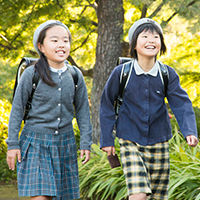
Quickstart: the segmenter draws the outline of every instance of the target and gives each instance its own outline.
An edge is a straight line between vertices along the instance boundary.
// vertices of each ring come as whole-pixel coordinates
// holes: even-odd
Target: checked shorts
[[[154,145],[142,146],[136,143],[127,140],[119,139],[120,147],[121,160],[128,190],[128,196],[139,193],[147,193],[147,199],[152,200],[167,200],[168,198],[169,173],[170,169],[169,158],[169,146],[168,142],[159,143]]]

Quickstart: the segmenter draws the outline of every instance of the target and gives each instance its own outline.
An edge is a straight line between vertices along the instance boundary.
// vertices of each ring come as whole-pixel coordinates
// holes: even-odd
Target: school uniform
[[[100,114],[100,124],[101,128],[100,147],[114,146],[114,138],[112,133],[115,123],[116,125],[116,136],[120,138],[121,152],[123,168],[125,170],[125,166],[129,166],[131,157],[129,154],[137,151],[143,159],[142,162],[136,161],[137,166],[146,162],[147,157],[141,156],[143,150],[146,151],[155,152],[155,150],[147,150],[151,147],[154,149],[159,148],[163,157],[159,160],[152,163],[158,162],[162,165],[163,158],[167,167],[165,172],[167,181],[169,176],[169,166],[168,145],[167,141],[172,137],[170,121],[167,110],[167,107],[164,100],[165,96],[165,92],[162,78],[159,71],[159,65],[157,61],[152,69],[148,72],[144,72],[140,67],[136,59],[135,61],[133,69],[123,97],[123,102],[119,110],[118,118],[116,119],[114,107],[114,102],[118,95],[122,65],[117,66],[112,72],[106,84],[101,97]],[[195,117],[192,104],[186,92],[181,88],[178,75],[171,67],[167,66],[169,74],[169,79],[166,96],[171,109],[176,117],[181,131],[184,137],[191,135],[195,135],[197,138],[197,131]],[[149,177],[142,181],[147,184],[145,192],[143,189],[139,190],[148,194],[152,194]],[[142,177],[150,175],[147,167],[145,165],[141,173],[136,171]],[[129,191],[129,195],[139,192],[137,191],[132,191],[133,186]],[[124,152],[128,144],[130,152]],[[125,173],[126,181],[130,181],[127,177],[129,172]],[[143,188],[143,184],[138,183],[138,188]],[[156,156],[152,153],[151,160]],[[168,181],[164,183],[168,186]],[[143,173],[146,168],[145,176]],[[132,170],[130,166],[128,170]],[[163,179],[161,175],[159,179]]]
[[[77,68],[78,74],[78,86],[75,92],[73,79],[69,70],[66,66],[60,70],[50,69],[52,80],[56,83],[55,87],[48,86],[40,79],[34,94],[32,102],[32,107],[29,113],[21,135],[18,141],[18,136],[25,106],[32,89],[32,79],[34,71],[34,66],[30,66],[23,73],[15,94],[9,121],[8,137],[7,141],[8,149],[21,149],[22,162],[17,164],[18,186],[19,196],[54,196],[53,200],[75,199],[79,198],[79,181],[77,159],[76,146],[72,123],[75,107],[77,122],[79,126],[81,136],[80,141],[80,149],[90,150],[92,142],[91,136],[92,132],[92,127],[90,121],[90,117],[88,99],[86,86],[81,72]]]

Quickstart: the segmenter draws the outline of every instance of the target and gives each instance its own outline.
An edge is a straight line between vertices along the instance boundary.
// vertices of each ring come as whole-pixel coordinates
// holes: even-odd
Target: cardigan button
[[[56,136],[58,133],[57,129],[55,132]]]

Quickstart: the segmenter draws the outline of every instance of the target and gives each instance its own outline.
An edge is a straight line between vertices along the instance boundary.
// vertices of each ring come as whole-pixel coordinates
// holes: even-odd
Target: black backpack
[[[120,83],[118,96],[115,101],[115,105],[114,105],[116,116],[118,116],[119,111],[121,104],[122,106],[124,92],[127,84],[128,84],[129,78],[131,74],[133,65],[133,59],[131,58],[123,57],[119,57],[117,61],[117,65],[123,64],[123,65],[120,77]],[[168,83],[169,75],[168,71],[167,66],[162,63],[163,62],[158,61],[163,80],[165,96],[166,96],[167,91],[167,87]]]
[[[15,95],[15,94],[17,86],[18,86],[21,76],[24,70],[28,67],[34,64],[39,59],[33,58],[24,57],[20,62],[19,66],[18,67],[15,82],[13,93],[13,100]],[[38,74],[35,69],[34,74],[32,80],[32,89],[31,96],[29,98],[25,107],[23,121],[24,119],[24,123],[25,122],[29,112],[31,108],[32,99],[36,88],[39,81],[39,74]],[[68,65],[69,69],[74,81],[75,86],[75,90],[77,87],[78,79],[78,75],[76,70],[74,66]],[[66,64],[69,64],[67,60],[66,59]]]

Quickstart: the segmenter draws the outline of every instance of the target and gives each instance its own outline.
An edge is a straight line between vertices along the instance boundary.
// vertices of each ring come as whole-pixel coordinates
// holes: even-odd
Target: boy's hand
[[[83,161],[82,164],[83,164],[87,163],[90,159],[90,151],[88,150],[81,150],[81,155],[80,156],[82,160],[83,158],[85,159]],[[84,153],[85,154],[85,158],[84,157]]]
[[[186,140],[189,146],[194,147],[198,144],[198,138],[196,136],[192,135],[188,135],[186,138]]]
[[[8,150],[7,155],[7,163],[9,167],[9,169],[10,169],[14,170],[15,168],[15,159],[17,156],[18,162],[21,162],[21,151],[18,149],[11,149],[13,150]]]
[[[105,153],[106,151],[108,156],[112,154],[115,155],[115,147],[113,146],[109,146],[107,147],[103,147],[101,148]]]

